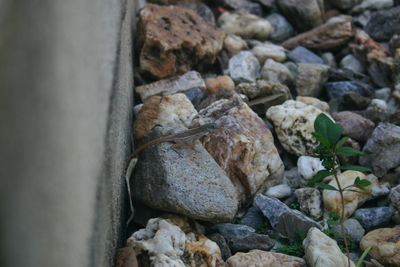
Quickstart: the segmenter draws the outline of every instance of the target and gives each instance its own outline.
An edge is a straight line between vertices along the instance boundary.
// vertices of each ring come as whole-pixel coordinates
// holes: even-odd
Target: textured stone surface
[[[160,6],[152,4],[147,4],[140,12],[138,24],[137,28],[138,44],[140,51],[140,69],[144,72],[146,72],[157,78],[164,78],[182,74],[194,68],[199,68],[204,64],[213,64],[217,55],[222,48],[224,35],[221,31],[216,29],[210,24],[206,22],[192,10],[175,6]]]
[[[288,197],[291,195],[291,188],[286,184],[281,184],[268,188],[268,189],[265,193],[266,196],[280,199]]]
[[[322,208],[322,198],[321,194],[319,190],[315,188],[298,188],[300,189],[296,189],[295,194],[300,205],[300,210],[311,218],[315,220],[317,220],[321,219],[323,213]]]
[[[328,80],[328,74],[329,66],[321,64],[299,63],[298,66],[296,80],[296,91],[299,96],[307,96],[318,97],[321,92],[323,84]]]
[[[241,11],[245,13],[250,13],[258,15],[261,15],[262,13],[261,5],[258,3],[247,0],[221,0],[217,2],[219,4],[226,8],[230,10]]]
[[[400,127],[389,123],[380,123],[375,129],[367,142],[363,148],[364,155],[360,156],[360,164],[370,167],[373,171],[373,173],[379,177],[382,177],[387,171],[400,165],[400,156],[398,152],[400,151]]]
[[[370,232],[365,235],[360,244],[361,249],[366,250],[370,245],[372,248],[369,253],[369,255],[383,264],[387,264],[389,266],[400,266],[400,228],[381,228]]]
[[[238,53],[243,50],[247,50],[248,48],[248,46],[245,40],[243,40],[240,36],[233,34],[227,34],[224,40],[224,50],[227,51],[229,56],[232,56]]]
[[[347,43],[354,35],[354,30],[352,25],[351,20],[346,17],[335,22],[326,23],[307,32],[300,34],[285,41],[282,45],[286,48],[291,49],[297,46],[302,46],[310,49],[327,50],[338,47]]]
[[[255,56],[251,52],[247,51],[243,51],[233,56],[229,61],[229,72],[232,79],[236,82],[255,82],[259,75],[260,70],[260,66],[259,62]]]
[[[251,51],[257,58],[262,66],[263,63],[264,65],[265,60],[268,59],[272,59],[279,62],[284,62],[286,59],[286,49],[281,46],[273,44],[268,42],[264,42],[253,47]]]
[[[149,84],[138,86],[135,89],[136,93],[138,93],[144,102],[148,97],[155,95],[169,95],[174,94],[180,92],[184,92],[194,88],[205,89],[205,84],[199,72],[191,71],[182,75],[167,79],[160,80]]]
[[[301,258],[273,252],[258,250],[252,250],[251,252],[245,253],[240,252],[229,258],[226,263],[228,267],[239,267],[258,266],[262,267],[273,266],[299,267],[306,266],[305,261]]]
[[[220,249],[223,260],[227,260],[228,258],[232,256],[231,251],[226,241],[226,240],[221,234],[217,233],[214,233],[207,235],[208,238],[216,243]]]
[[[369,231],[378,228],[387,226],[390,222],[395,210],[391,207],[376,207],[374,208],[370,208],[358,209],[354,214],[354,218],[358,220],[363,227],[364,227],[366,231]]]
[[[323,267],[348,266],[348,261],[347,257],[343,254],[335,241],[326,235],[316,228],[311,228],[308,232],[306,239],[304,239],[303,244],[305,252],[305,257],[307,262],[310,266]],[[350,266],[355,267],[355,264],[350,260]]]
[[[285,65],[275,61],[272,59],[267,59],[261,70],[261,78],[271,82],[286,84],[292,82],[293,78],[291,73],[287,67]]]
[[[300,156],[297,161],[297,167],[300,180],[301,184],[304,186],[306,186],[308,182],[312,179],[314,175],[316,175],[318,171],[325,169],[322,165],[321,159],[309,156]]]
[[[343,193],[344,201],[344,218],[347,218],[353,214],[356,210],[359,207],[369,198],[370,194],[362,191],[358,192],[347,191]],[[325,207],[328,211],[336,211],[341,217],[342,211],[342,205],[341,198],[339,192],[331,190],[323,190],[323,200]],[[340,184],[342,188],[354,184],[355,179],[358,177],[361,179],[367,179],[367,176],[360,172],[356,171],[346,171],[338,175],[338,179]],[[334,179],[328,184],[337,188],[338,188],[336,181]],[[370,188],[371,186],[366,187]]]
[[[249,208],[244,216],[240,219],[239,223],[245,225],[249,226],[255,229],[256,229],[261,226],[264,225],[267,220],[262,213],[259,208],[253,205]]]
[[[344,130],[343,135],[348,136],[358,141],[366,142],[372,133],[375,127],[375,125],[372,121],[361,116],[355,113],[348,111],[342,111],[344,112],[333,113],[332,116],[336,122],[342,126]]]
[[[272,31],[272,27],[268,20],[262,18],[252,14],[247,13],[233,12],[225,12],[219,17],[218,22],[224,32],[228,34],[234,34],[239,36],[245,39],[249,39],[266,40],[270,35]]]
[[[353,7],[350,12],[353,13],[360,13],[366,10],[376,10],[389,8],[393,6],[393,0],[365,0],[360,3],[360,4]]]
[[[396,185],[398,186],[393,187],[390,191],[389,197],[391,204],[395,208],[399,211],[400,211],[400,185]]]
[[[355,92],[360,94],[361,95],[366,96],[370,96],[373,92],[373,88],[367,84],[361,83],[362,82],[350,81],[341,81],[337,82],[329,82],[325,83],[324,88],[331,99],[339,97],[349,92]]]
[[[374,13],[369,20],[364,30],[373,38],[378,41],[387,41],[391,38],[393,34],[400,32],[400,17],[398,16],[400,12],[400,7],[395,7],[388,10],[382,10]]]
[[[344,69],[348,69],[353,71],[354,72],[363,73],[365,70],[363,65],[354,55],[350,54],[342,58],[342,59],[339,64],[340,67]]]
[[[363,237],[365,233],[365,231],[361,224],[360,224],[358,220],[352,218],[345,220],[343,223],[344,229],[347,234],[350,235],[351,239],[358,243],[360,242]],[[331,226],[333,230],[339,233],[341,233],[340,226],[338,225],[334,225],[332,226]]]
[[[311,133],[314,132],[314,128],[313,124],[315,119],[322,111],[313,106],[292,100],[288,100],[281,105],[270,107],[266,113],[266,117],[271,120],[274,125],[280,142],[286,151],[295,154],[299,156],[313,153],[313,151],[317,145],[317,142]]]
[[[309,50],[308,49],[301,46],[297,46],[296,48],[291,51],[288,55],[288,58],[296,63],[309,63],[324,64],[324,61],[318,56],[314,53]]]
[[[212,104],[205,109],[201,110],[194,120],[194,125],[200,125],[214,121],[219,129],[210,135],[202,139],[203,144],[216,161],[227,174],[238,191],[242,200],[250,199],[258,192],[265,190],[266,187],[282,183],[283,173],[284,166],[275,147],[272,134],[261,119],[241,100],[239,96],[235,95],[232,99],[222,99]]]
[[[235,87],[235,85],[233,81],[229,76],[225,75],[223,76],[219,76],[214,78],[210,78],[205,81],[206,87],[209,94],[213,94],[217,92],[219,89],[223,88],[232,89],[232,91]]]
[[[278,13],[269,14],[266,18],[270,23],[273,29],[270,38],[272,41],[279,42],[286,40],[294,34],[294,30],[292,26],[287,20],[286,18]]]
[[[236,86],[235,90],[239,93],[245,95],[251,100],[261,97],[282,94],[286,100],[291,98],[291,94],[288,87],[282,84],[274,82],[272,82],[264,80],[257,80],[256,83],[242,83]]]
[[[318,98],[303,96],[297,96],[295,100],[303,103],[307,105],[311,105],[317,108],[326,113],[329,113],[330,109],[328,103],[325,102],[318,99]]]
[[[292,25],[297,28],[301,31],[307,30],[323,24],[324,20],[324,5],[323,1],[317,0],[303,0],[299,1],[295,0],[276,0],[277,4],[285,17],[291,21]]]

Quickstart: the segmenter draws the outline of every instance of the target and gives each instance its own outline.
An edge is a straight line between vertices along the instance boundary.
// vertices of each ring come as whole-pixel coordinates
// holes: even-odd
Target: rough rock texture
[[[272,134],[261,119],[243,102],[239,96],[235,95],[232,99],[222,99],[213,103],[205,109],[201,110],[193,122],[194,125],[200,125],[211,122],[215,122],[220,129],[202,139],[203,144],[216,161],[227,174],[238,191],[242,200],[251,199],[257,192],[265,190],[266,187],[282,183],[284,166],[275,147]]]
[[[315,119],[322,111],[313,106],[292,100],[288,100],[281,105],[270,107],[266,113],[266,117],[273,122],[279,139],[285,150],[299,156],[313,153],[314,150],[318,143],[312,135],[311,133],[314,132],[314,128],[313,124]]]
[[[240,219],[239,223],[245,225],[249,226],[255,229],[265,224],[266,220],[267,220],[262,213],[259,208],[253,205],[249,208],[244,216]]]
[[[228,34],[234,34],[239,36],[245,39],[249,39],[266,40],[272,32],[272,27],[268,20],[262,18],[252,14],[247,13],[235,12],[225,12],[219,17],[218,22],[224,32]]]
[[[318,98],[303,96],[297,96],[296,99],[296,101],[301,102],[307,105],[311,105],[317,108],[326,113],[329,113],[330,108],[329,107],[328,103],[325,102],[318,99]]]
[[[282,45],[286,48],[291,49],[297,46],[302,46],[310,49],[327,50],[343,45],[349,41],[354,35],[353,27],[351,21],[346,18],[345,19],[335,22],[326,23],[307,32],[300,34],[285,41]]]
[[[307,232],[311,227],[316,227],[321,228],[320,224],[306,216],[302,213],[296,210],[292,210],[282,202],[275,198],[271,198],[260,194],[254,198],[254,204],[261,210],[265,217],[267,217],[270,222],[272,227],[283,237],[288,238],[291,240],[294,240],[299,238],[298,234]]]
[[[317,220],[321,219],[323,212],[321,206],[322,202],[322,198],[321,194],[319,190],[315,188],[300,188],[295,191],[295,194],[297,198],[300,205],[300,210],[304,213],[312,218],[312,219]]]
[[[270,36],[271,41],[280,42],[286,40],[294,34],[294,30],[292,26],[287,20],[285,17],[277,13],[274,13],[269,15],[265,18],[271,23],[273,30]]]
[[[370,193],[362,192],[355,192],[347,191],[343,193],[344,199],[345,209],[344,214],[344,218],[347,218],[353,214],[357,208],[361,206],[369,197]],[[339,192],[330,190],[323,190],[323,198],[324,204],[326,209],[330,211],[336,211],[341,216],[342,208],[341,200]],[[358,177],[361,179],[367,179],[367,176],[360,172],[356,171],[346,171],[338,175],[339,183],[341,184],[342,188],[350,185],[354,183],[355,179]],[[338,188],[336,181],[334,179],[328,184],[337,188]]]
[[[339,81],[337,82],[328,82],[324,84],[324,88],[328,95],[331,99],[343,96],[348,93],[350,92],[354,92],[359,94],[363,96],[369,96],[373,93],[373,89],[370,85],[356,81]]]
[[[186,236],[185,248],[184,252],[183,259],[185,266],[208,266],[225,267],[224,263],[222,259],[221,251],[218,245],[214,242],[206,237],[206,236],[193,233],[188,233]]]
[[[137,261],[136,254],[132,247],[126,247],[118,250],[117,254],[116,259],[115,267],[138,267],[138,263]]]
[[[369,253],[369,255],[380,262],[386,266],[400,266],[400,228],[380,228],[372,231],[366,234],[361,241],[360,248],[364,250],[370,246],[373,246]]]
[[[224,236],[218,233],[213,233],[206,236],[213,241],[219,246],[223,260],[227,260],[228,258],[232,256],[231,251],[228,245]]]
[[[227,34],[224,40],[224,51],[227,51],[229,56],[231,57],[236,54],[243,50],[247,50],[248,48],[248,46],[245,40],[243,40],[240,36],[233,34]]]
[[[264,267],[276,267],[280,266],[291,267],[301,267],[306,266],[305,261],[301,258],[273,252],[258,250],[253,250],[247,253],[238,252],[226,261],[227,267],[247,267],[251,266]]]
[[[145,72],[149,73],[156,78],[164,78],[173,76],[184,73],[194,68],[198,68],[205,64],[213,64],[222,47],[224,35],[221,31],[216,29],[210,24],[206,22],[192,10],[174,6],[160,6],[152,4],[147,4],[140,13],[137,29],[138,43],[140,51],[140,69]]]
[[[261,70],[261,78],[271,82],[286,84],[290,83],[293,79],[292,75],[288,68],[285,65],[275,61],[272,59],[267,59]]]
[[[268,42],[265,42],[258,45],[254,46],[252,50],[251,51],[257,58],[259,60],[260,64],[264,64],[265,60],[269,58],[279,62],[284,62],[286,59],[286,49],[281,46],[273,44]]]
[[[261,5],[258,3],[253,2],[248,0],[219,0],[218,3],[224,7],[225,7],[230,10],[241,11],[245,13],[250,13],[258,15],[262,15]]]
[[[336,122],[340,124],[344,129],[343,135],[348,136],[358,141],[364,142],[368,140],[372,133],[375,127],[375,125],[372,121],[361,116],[355,113],[348,111],[342,111],[344,112],[333,113],[332,116]]]
[[[369,208],[359,209],[354,213],[354,218],[358,220],[363,227],[364,227],[366,231],[369,231],[378,228],[388,226],[395,211],[392,207],[377,207],[373,208]]]
[[[391,203],[396,210],[397,208],[397,211],[400,211],[400,185],[396,185],[398,186],[392,188],[390,191],[389,198],[391,202]]]
[[[364,0],[358,5],[353,7],[350,12],[353,13],[360,13],[366,10],[376,10],[389,8],[393,6],[393,0]]]
[[[305,257],[307,262],[309,266],[324,267],[348,266],[348,261],[347,257],[343,254],[335,241],[326,235],[316,228],[311,228],[308,232],[306,239],[304,239],[303,244],[305,251]],[[355,264],[350,260],[350,266],[355,267]]]
[[[282,11],[286,18],[290,20],[292,24],[301,31],[307,30],[323,24],[324,20],[324,5],[323,1],[317,0],[304,0],[300,1],[294,0],[277,0],[277,4]]]
[[[236,82],[255,82],[259,75],[260,70],[260,66],[259,62],[255,56],[251,52],[247,51],[243,51],[233,56],[229,61],[229,72],[232,79]]]
[[[396,33],[400,33],[400,19],[399,15],[400,11],[400,7],[398,6],[387,10],[383,10],[373,13],[367,24],[365,28],[366,32],[374,39],[380,41],[387,41]]]
[[[387,171],[400,165],[400,156],[398,152],[400,151],[400,127],[393,124],[387,123],[380,123],[375,129],[367,142],[363,148],[364,154],[360,156],[359,160],[362,165],[370,167],[373,171],[373,173],[379,177],[381,177],[386,174]]]
[[[329,68],[327,65],[319,64],[300,63],[298,66],[296,80],[296,91],[299,96],[307,96],[318,97],[321,92],[323,84],[328,80],[328,72]]]
[[[365,231],[361,224],[355,219],[351,218],[344,221],[343,224],[345,232],[350,235],[351,239],[358,243],[360,242],[363,237],[365,233]],[[335,226],[331,226],[333,230],[339,233],[341,232],[340,227],[339,225],[333,225]]]
[[[233,81],[229,76],[225,75],[223,76],[219,76],[214,78],[210,78],[205,81],[206,87],[209,94],[213,94],[217,92],[219,89],[223,88],[232,89],[232,91],[235,87],[235,85]]]
[[[288,55],[288,58],[294,62],[297,63],[309,63],[324,64],[324,62],[322,58],[318,56],[314,53],[306,48],[305,48],[301,46],[297,46],[296,48],[291,51]]]
[[[263,80],[257,80],[256,83],[242,83],[238,85],[235,89],[238,93],[246,95],[250,100],[252,100],[260,97],[269,96],[280,94],[282,94],[286,100],[291,98],[291,94],[289,88],[286,86],[279,83]]]
[[[205,89],[205,84],[200,74],[200,73],[194,71],[190,71],[182,75],[167,79],[160,80],[149,84],[138,86],[135,89],[136,93],[138,93],[144,102],[148,97],[155,95],[169,95],[174,94],[180,92],[184,92],[194,88]]]
[[[308,182],[312,179],[314,175],[316,175],[318,171],[325,169],[322,165],[322,161],[318,158],[307,156],[300,156],[297,161],[297,166],[299,177],[299,182],[300,182],[302,186],[306,186]]]

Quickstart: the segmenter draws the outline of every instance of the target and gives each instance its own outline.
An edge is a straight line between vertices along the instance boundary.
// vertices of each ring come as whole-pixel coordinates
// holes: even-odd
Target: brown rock
[[[229,76],[225,75],[223,76],[219,76],[214,78],[210,78],[205,81],[206,87],[209,94],[213,94],[217,92],[218,90],[222,88],[226,88],[234,90],[235,89],[235,85],[233,81]]]
[[[301,258],[273,252],[258,250],[251,250],[250,252],[246,253],[239,252],[234,255],[228,259],[226,263],[228,267],[246,267],[250,266],[265,267],[278,267],[282,266],[289,267],[297,267],[306,266],[305,261]]]
[[[194,68],[199,68],[204,64],[213,64],[222,47],[224,35],[221,31],[216,29],[210,24],[206,22],[192,10],[174,6],[160,6],[152,4],[147,4],[141,11],[137,28],[138,44],[140,51],[140,69],[145,72],[149,73],[156,78],[165,78],[184,73]]]
[[[386,266],[400,266],[400,228],[380,228],[382,229],[377,229],[370,232],[364,236],[360,243],[360,247],[364,250],[370,246],[373,246],[369,253],[369,255],[380,262]]]
[[[367,119],[362,116],[352,112],[348,111],[344,111],[342,112],[334,113],[332,116],[337,123],[341,124],[344,129],[343,135],[348,136],[358,141],[365,142],[371,135],[375,127],[375,125],[371,120]]]
[[[325,50],[329,50],[336,47],[343,45],[349,41],[353,36],[354,32],[351,20],[346,19],[336,22],[326,23],[318,27],[311,30],[298,35],[286,41],[282,44],[285,48],[292,49],[298,46],[302,46],[310,49]]]
[[[256,83],[242,83],[237,86],[235,90],[239,93],[246,95],[250,100],[254,99],[278,94],[282,94],[284,96],[285,100],[293,98],[292,97],[289,89],[287,86],[280,83],[263,80],[257,80]]]
[[[134,250],[132,247],[126,247],[118,250],[116,258],[116,262],[115,267],[138,267],[138,264],[135,251]]]
[[[282,180],[284,167],[274,143],[272,134],[261,118],[257,116],[239,96],[236,95],[230,99],[222,99],[213,103],[206,108],[200,111],[193,121],[194,126],[210,122],[215,122],[220,130],[210,134],[202,140],[204,146],[223,170],[226,172],[239,193],[242,201],[249,201],[257,193],[272,185],[280,184]]]
[[[208,267],[206,266],[220,267],[224,267],[225,265],[222,259],[221,253],[220,249],[217,244],[209,239],[203,235],[193,234],[195,233],[190,233],[186,235],[185,249],[184,254],[182,258],[186,266],[201,266]]]

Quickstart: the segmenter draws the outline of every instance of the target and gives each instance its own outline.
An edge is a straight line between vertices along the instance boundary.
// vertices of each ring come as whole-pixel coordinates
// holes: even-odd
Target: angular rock
[[[239,36],[245,39],[249,39],[266,40],[270,35],[272,31],[272,27],[268,20],[262,18],[252,14],[239,12],[225,12],[219,17],[218,22],[221,28],[225,33],[230,34],[234,34]]]
[[[323,1],[317,0],[304,0],[300,1],[294,0],[276,0],[277,4],[286,18],[290,20],[292,24],[301,31],[307,30],[323,24],[324,20],[324,5]]]
[[[306,186],[311,179],[318,173],[318,171],[325,169],[322,165],[321,159],[309,156],[301,156],[298,158],[297,165],[298,173],[300,177],[301,183],[302,186]]]
[[[314,120],[322,111],[314,107],[294,100],[288,100],[281,105],[270,107],[266,113],[266,117],[274,124],[277,135],[280,142],[286,151],[299,156],[308,154],[312,154],[318,143],[311,133],[314,132]]]
[[[248,0],[219,0],[218,3],[223,6],[229,9],[230,10],[241,11],[245,13],[249,13],[257,15],[261,15],[262,13],[261,5],[258,3],[253,2]]]
[[[392,207],[376,207],[374,208],[369,208],[359,209],[355,212],[353,217],[359,221],[361,225],[365,228],[366,231],[370,231],[374,229],[383,227],[388,226],[395,211]]]
[[[259,208],[255,206],[251,206],[247,211],[245,215],[240,219],[239,223],[243,225],[246,225],[255,229],[265,224],[266,220]]]
[[[203,89],[197,88],[193,88],[184,92],[185,95],[192,104],[196,107],[203,99],[207,97],[207,91]]]
[[[143,102],[151,96],[156,95],[169,95],[181,92],[184,92],[194,88],[205,89],[205,84],[199,72],[194,71],[190,71],[180,76],[177,76],[172,78],[160,80],[149,84],[138,86],[135,88],[135,92],[139,94]]]
[[[243,102],[239,96],[235,95],[232,99],[222,99],[201,110],[198,115],[193,121],[194,126],[210,122],[215,122],[219,130],[216,131],[202,139],[202,143],[216,161],[227,174],[239,193],[241,200],[246,201],[250,199],[258,192],[264,191],[266,187],[282,183],[284,167],[274,143],[273,136],[261,118],[260,118]]]
[[[380,228],[382,229],[377,229],[370,232],[365,235],[361,241],[360,248],[364,250],[371,246],[373,246],[369,253],[369,255],[383,264],[387,266],[400,266],[400,228]]]
[[[268,96],[279,95],[277,94],[283,95],[285,100],[289,99],[292,97],[290,91],[288,87],[282,84],[274,82],[267,81],[265,80],[257,80],[256,83],[242,83],[236,86],[236,92],[240,93],[245,95],[251,100],[262,97]]]
[[[390,191],[390,193],[389,198],[392,206],[399,211],[400,211],[400,185],[399,185],[395,187],[393,187]]]
[[[350,54],[342,58],[342,59],[339,64],[341,68],[346,69],[348,69],[358,73],[362,73],[365,71],[363,66],[362,64],[354,55]]]
[[[320,224],[296,210],[293,210],[277,199],[258,194],[254,199],[254,203],[262,212],[266,216],[270,222],[273,228],[283,237],[288,238],[291,240],[295,240],[299,238],[298,234],[307,232],[310,228],[315,227],[321,228]]]
[[[357,243],[359,243],[363,237],[365,233],[365,231],[361,224],[355,219],[351,218],[346,220],[343,222],[344,229],[347,234],[350,235],[351,239],[355,241]],[[341,233],[340,226],[338,225],[333,225],[332,228],[335,231],[339,233]]]
[[[335,22],[326,23],[307,32],[298,35],[287,40],[282,44],[285,48],[290,49],[298,46],[302,46],[311,49],[325,50],[329,50],[333,48],[339,47],[347,43],[354,35],[354,30],[350,19],[345,18]]]
[[[226,240],[221,234],[217,233],[213,233],[207,236],[207,237],[211,240],[215,242],[217,244],[221,251],[222,259],[225,260],[226,260],[232,256],[231,251],[226,241]]]
[[[325,102],[318,99],[318,98],[303,96],[297,96],[296,99],[296,101],[298,101],[307,105],[311,105],[317,108],[326,113],[329,113],[330,108],[329,107],[328,103]]]
[[[324,61],[318,56],[314,53],[307,49],[301,46],[299,46],[294,49],[288,54],[288,58],[296,63],[309,63],[324,64]]]
[[[183,260],[186,266],[214,266],[223,267],[224,263],[222,258],[220,249],[218,245],[203,235],[199,235],[194,233],[190,233],[186,235],[186,239],[184,255]]]
[[[330,3],[334,6],[340,9],[348,9],[356,5],[362,1],[363,0],[331,0]]]
[[[300,267],[306,267],[305,261],[301,258],[284,254],[266,251],[258,250],[253,250],[247,253],[242,253],[240,252],[229,258],[226,263],[228,267],[239,267],[258,266],[262,267],[271,266]]]
[[[331,99],[339,97],[349,92],[355,92],[359,94],[364,96],[368,96],[372,95],[373,91],[373,88],[367,84],[361,83],[362,82],[350,81],[342,81],[338,82],[329,82],[325,83],[324,88]]]
[[[272,41],[279,42],[286,40],[294,34],[294,30],[292,26],[285,17],[281,15],[278,13],[269,14],[266,18],[270,23],[273,29],[270,38]]]
[[[350,217],[356,210],[359,207],[369,198],[370,194],[363,191],[359,190],[359,192],[346,191],[343,193],[344,199],[344,218]],[[341,217],[342,213],[342,203],[340,195],[338,191],[328,190],[323,190],[323,200],[325,208],[329,211],[336,211]],[[367,179],[367,176],[360,172],[356,171],[346,171],[338,175],[338,179],[340,184],[342,188],[353,184],[357,177],[361,179]],[[338,188],[337,182],[333,179],[328,184],[334,187]],[[371,186],[365,187],[370,189]]]
[[[342,98],[342,104],[344,108],[354,110],[363,110],[367,108],[371,102],[371,99],[363,96],[358,93],[352,91],[348,91],[350,92],[345,93]]]
[[[213,94],[217,92],[219,89],[224,88],[235,90],[235,85],[233,81],[229,76],[225,75],[224,76],[220,76],[213,78],[208,78],[205,82],[206,87],[209,94]]]
[[[233,56],[229,61],[229,72],[232,79],[236,82],[255,82],[259,75],[260,70],[260,66],[259,62],[255,56],[251,52],[247,51],[243,51]]]
[[[341,251],[339,247],[335,241],[326,235],[316,228],[311,228],[308,232],[306,239],[304,239],[303,244],[305,252],[305,258],[309,266],[324,267],[344,266],[348,266],[348,259]],[[355,264],[350,260],[350,266],[355,267]]]
[[[323,84],[328,80],[328,74],[329,66],[321,64],[299,63],[298,66],[296,80],[296,91],[299,96],[308,96],[317,97],[320,95]]]
[[[268,188],[268,189],[265,193],[266,196],[280,199],[288,197],[291,195],[291,188],[286,184],[281,184]]]
[[[325,64],[329,66],[331,68],[337,68],[337,65],[335,57],[332,52],[326,52],[322,54],[321,58],[323,59],[324,63]]]
[[[376,10],[385,9],[389,8],[393,6],[393,0],[365,0],[360,3],[360,4],[353,7],[350,12],[353,13],[360,13],[366,10]]]
[[[399,15],[400,11],[400,7],[398,6],[387,10],[383,10],[373,13],[366,26],[365,31],[374,39],[378,41],[389,41],[393,34],[400,32],[400,19]]]
[[[225,37],[224,42],[224,50],[227,51],[229,56],[231,57],[234,55],[235,55],[243,50],[247,50],[248,48],[247,42],[243,40],[240,36],[232,34],[229,34]]]
[[[348,111],[342,111],[344,112],[334,113],[332,116],[336,122],[342,126],[344,130],[343,135],[348,136],[358,141],[364,142],[368,140],[372,133],[375,127],[375,125],[372,121],[361,116],[355,113]]]
[[[286,59],[286,52],[285,54],[286,49],[285,49],[281,46],[273,44],[268,42],[265,42],[258,45],[254,46],[252,50],[251,51],[257,58],[259,60],[260,64],[264,64],[265,60],[268,59],[272,59],[279,62],[284,62]]]
[[[295,194],[300,205],[300,210],[311,218],[315,220],[320,220],[323,214],[323,212],[321,206],[322,202],[322,198],[321,194],[319,190],[315,188],[300,188],[295,190]]]
[[[223,42],[223,33],[206,22],[192,10],[174,6],[161,6],[148,4],[141,10],[137,27],[138,45],[140,52],[140,70],[148,73],[157,78],[165,78],[185,73],[193,68],[199,68],[205,64],[212,64],[221,50]]]
[[[398,152],[400,151],[400,127],[389,123],[380,123],[375,129],[367,142],[363,148],[364,154],[359,157],[360,164],[369,167],[373,170],[373,173],[379,177],[381,177],[387,173],[391,169],[396,167],[400,165],[400,156]]]
[[[135,251],[134,250],[132,247],[126,247],[118,250],[117,253],[115,267],[138,267],[138,264]]]
[[[261,78],[271,82],[277,83],[288,84],[292,82],[293,78],[291,73],[287,67],[283,64],[277,62],[272,59],[267,59],[264,65],[261,70]]]

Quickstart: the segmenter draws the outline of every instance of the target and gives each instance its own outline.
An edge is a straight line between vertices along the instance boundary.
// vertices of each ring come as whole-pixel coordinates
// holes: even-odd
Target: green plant
[[[299,257],[303,257],[305,253],[304,252],[304,248],[301,242],[297,241],[299,242],[294,242],[293,244],[284,246],[276,250],[277,252],[285,254]]]
[[[369,252],[372,248],[372,246],[369,246],[368,248],[364,250],[364,251],[360,257],[356,265],[356,267],[360,267],[363,261]]]
[[[256,227],[258,228],[254,229],[256,230],[255,232],[259,234],[267,234],[268,232],[268,222],[264,222],[264,223]]]
[[[293,203],[288,206],[292,209],[299,210],[300,210],[300,204],[298,203]]]
[[[337,243],[342,252],[346,253],[346,250],[344,240],[342,234],[329,228],[322,231],[324,233],[331,238],[337,241]],[[356,242],[353,241],[350,235],[346,234],[346,238],[349,246],[349,252],[354,252],[356,251],[358,247],[356,243]]]
[[[361,166],[351,165],[341,166],[337,156],[351,156],[362,155],[362,152],[351,147],[343,146],[350,137],[342,137],[343,127],[339,124],[335,123],[325,114],[321,113],[314,121],[314,130],[313,135],[319,142],[319,144],[315,150],[316,155],[320,158],[325,169],[318,172],[309,182],[309,186],[316,186],[323,189],[336,191],[339,193],[341,201],[341,213],[337,221],[340,226],[342,238],[345,246],[346,254],[348,258],[348,266],[350,266],[349,247],[343,224],[345,217],[345,206],[343,194],[345,191],[362,192],[371,192],[366,187],[372,183],[365,179],[356,178],[353,184],[342,188],[338,176],[341,170],[353,170],[363,172],[371,171],[369,169]],[[331,185],[322,182],[327,176],[333,176],[337,184],[337,188]],[[336,220],[330,219],[329,223],[334,224]]]

